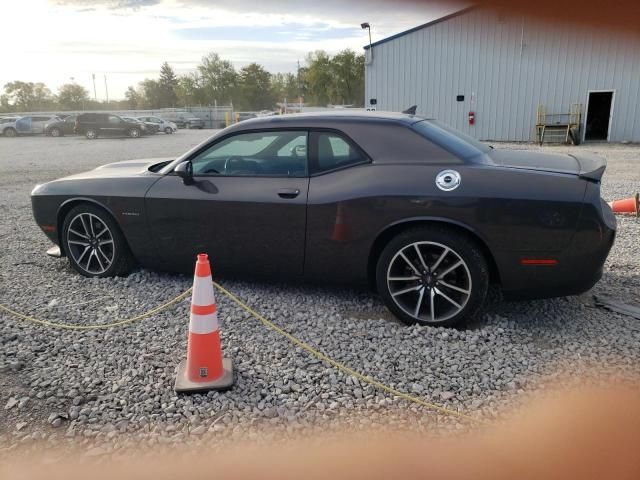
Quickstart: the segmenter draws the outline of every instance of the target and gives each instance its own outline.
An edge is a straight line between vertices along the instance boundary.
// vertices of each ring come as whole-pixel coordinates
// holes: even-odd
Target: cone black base
[[[174,389],[178,393],[191,393],[204,392],[214,390],[220,391],[229,390],[233,385],[235,381],[232,361],[228,358],[222,358],[224,372],[222,376],[215,380],[207,382],[193,382],[188,379],[186,369],[186,359],[179,364]]]

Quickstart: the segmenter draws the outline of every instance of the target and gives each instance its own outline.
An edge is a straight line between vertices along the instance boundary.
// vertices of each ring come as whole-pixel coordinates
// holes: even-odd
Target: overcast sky
[[[60,85],[73,80],[88,89],[93,97],[92,73],[96,74],[97,99],[105,99],[104,78],[106,74],[110,98],[122,98],[127,87],[147,78],[155,78],[163,61],[168,61],[179,74],[193,71],[203,55],[213,51],[232,61],[237,69],[253,61],[263,64],[270,72],[295,71],[297,59],[302,63],[307,52],[322,48],[332,53],[348,47],[360,52],[368,40],[366,31],[361,30],[360,23],[367,21],[371,23],[374,41],[456,10],[456,6],[424,2],[400,6],[395,0],[297,0],[291,1],[257,0],[8,0],[2,2],[2,53],[0,62],[0,87],[11,80],[44,81],[55,93]]]

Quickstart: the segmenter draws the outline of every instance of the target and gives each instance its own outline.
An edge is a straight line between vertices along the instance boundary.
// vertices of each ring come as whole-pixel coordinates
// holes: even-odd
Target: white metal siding
[[[543,24],[511,17],[503,19],[488,11],[472,10],[463,14],[393,39],[373,47],[373,62],[366,67],[365,105],[372,98],[377,98],[377,110],[400,111],[414,104],[418,105],[418,114],[437,118],[477,138],[486,140],[525,141],[534,140],[537,104],[544,104],[548,113],[566,113],[572,103],[582,103],[584,123],[588,90],[616,90],[610,137],[611,141],[640,141],[640,42],[640,38],[629,35],[614,36],[590,27],[570,27]],[[468,111],[475,111],[475,126],[468,126]],[[455,101],[458,94],[466,96],[464,102]]]

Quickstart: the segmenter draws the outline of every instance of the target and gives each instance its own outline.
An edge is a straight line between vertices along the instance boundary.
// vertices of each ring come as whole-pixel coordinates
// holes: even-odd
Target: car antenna
[[[401,112],[402,113],[411,115],[415,115],[416,113],[417,105],[414,105]]]

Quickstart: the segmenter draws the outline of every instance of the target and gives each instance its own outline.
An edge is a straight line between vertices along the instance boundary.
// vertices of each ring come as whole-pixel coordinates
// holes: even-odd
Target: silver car
[[[0,135],[10,137],[15,137],[17,134],[16,125],[16,121],[21,117],[13,116],[8,117],[4,117],[0,118]]]
[[[45,125],[50,122],[59,118],[55,115],[29,115],[27,116],[19,117],[12,121],[0,125],[0,128],[3,135],[7,137],[14,137],[18,135],[41,134],[45,133]]]
[[[159,128],[159,131],[163,131],[164,133],[169,134],[175,133],[178,129],[175,123],[165,119],[155,116],[142,116],[137,118],[142,121],[150,123],[157,124]]]

